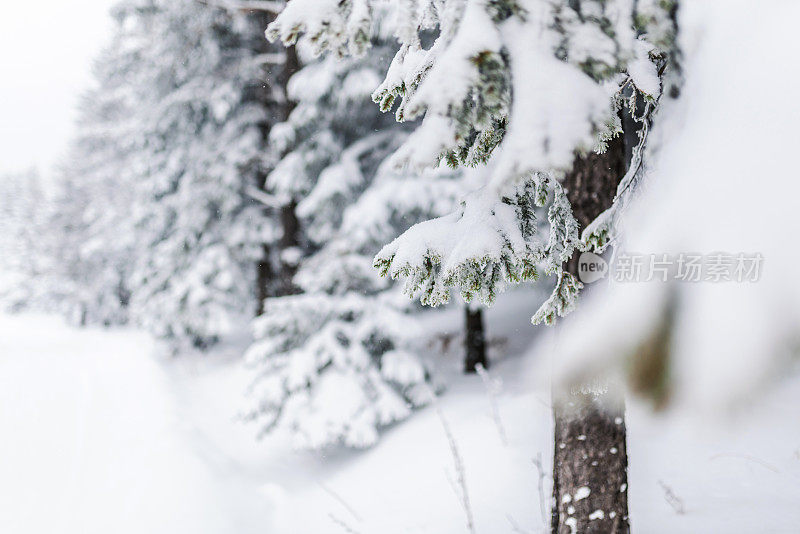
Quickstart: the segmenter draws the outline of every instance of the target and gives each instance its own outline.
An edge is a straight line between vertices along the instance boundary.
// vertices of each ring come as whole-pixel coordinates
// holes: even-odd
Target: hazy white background
[[[92,59],[104,45],[111,25],[108,12],[113,0],[38,0],[34,2],[4,2],[0,22],[0,172],[21,170],[34,166],[45,172],[62,154],[70,136],[78,96],[89,85]]]

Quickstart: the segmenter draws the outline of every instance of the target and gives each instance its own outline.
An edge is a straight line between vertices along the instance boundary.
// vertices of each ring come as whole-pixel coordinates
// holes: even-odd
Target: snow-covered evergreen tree
[[[44,256],[48,266],[36,282],[50,303],[47,307],[59,311],[75,324],[124,324],[129,320],[128,309],[130,294],[128,286],[133,239],[130,213],[131,189],[122,182],[125,175],[96,175],[92,173],[73,175],[70,171],[60,177],[53,203],[48,208],[47,224],[52,229],[52,238],[48,237]]]
[[[440,171],[435,180],[399,176],[383,167],[383,171],[366,178],[373,182],[360,198],[344,210],[344,220],[341,227],[324,246],[303,262],[295,278],[300,294],[268,299],[264,313],[255,323],[256,340],[246,356],[257,374],[252,393],[256,402],[249,415],[258,421],[265,432],[279,425],[289,429],[300,447],[319,448],[339,443],[357,448],[375,444],[381,427],[406,418],[414,407],[425,404],[429,399],[427,384],[430,380],[427,363],[422,356],[426,350],[426,333],[414,313],[416,308],[376,275],[370,261],[380,244],[419,218],[439,214],[453,205],[445,200],[456,196],[460,187],[457,177],[448,171]]]
[[[576,251],[602,248],[615,238],[616,220],[638,177],[651,116],[662,94],[664,69],[673,52],[675,2],[611,0],[453,0],[412,2],[397,0],[390,3],[395,12],[400,47],[373,97],[385,112],[395,107],[398,121],[422,119],[418,126],[392,158],[397,165],[420,169],[442,162],[476,167],[482,186],[469,195],[454,214],[417,224],[384,248],[374,260],[381,273],[406,278],[406,293],[434,306],[447,301],[454,287],[468,301],[477,299],[490,305],[506,285],[537,279],[542,273],[556,277],[555,289],[531,320],[549,323],[573,310],[581,284],[566,266]],[[606,401],[601,390],[554,400],[557,446],[554,465],[553,531],[596,529],[628,532],[627,497],[615,498],[626,479],[626,461],[589,464],[587,458],[606,454],[591,447],[624,444],[622,419],[604,412],[604,405],[622,416],[619,405]],[[381,3],[368,0],[293,0],[269,28],[267,36],[290,44],[299,40],[339,55],[362,54],[369,45],[373,14]],[[596,179],[619,184],[615,197],[605,213],[581,208],[590,218],[582,229],[569,199],[579,199],[598,184],[577,181],[584,166]],[[614,168],[604,166],[619,153],[602,156],[623,132],[621,113],[633,116],[640,137],[627,173],[609,177]],[[560,513],[581,481],[593,493],[576,514]],[[539,229],[535,209],[547,206],[547,231]],[[594,522],[587,509],[593,505],[609,514]],[[431,32],[437,37],[429,47],[423,37]]]
[[[252,199],[249,190],[257,186],[264,171],[265,131],[271,121],[266,71],[271,58],[264,54],[263,21],[255,13],[192,0],[120,0],[112,10],[115,21],[113,40],[96,62],[94,87],[82,98],[77,136],[57,176],[52,206],[47,215],[51,234],[45,256],[50,266],[38,282],[44,293],[54,297],[61,309],[81,323],[118,323],[130,320],[179,345],[207,346],[228,330],[233,321],[255,309],[256,267],[262,256],[262,244],[271,237],[261,205]]]
[[[447,300],[452,287],[459,288],[465,298],[491,303],[505,284],[535,279],[541,271],[559,277],[556,289],[537,314],[534,321],[550,321],[572,309],[579,284],[562,266],[575,250],[584,246],[559,177],[571,167],[575,154],[603,150],[607,141],[621,132],[618,111],[632,100],[622,96],[628,87],[649,101],[648,115],[662,90],[658,70],[665,54],[644,35],[652,27],[661,31],[666,6],[643,3],[650,11],[638,10],[632,2],[586,0],[579,2],[450,0],[420,3],[394,2],[401,45],[373,98],[387,111],[399,100],[396,115],[399,120],[423,119],[394,157],[396,163],[421,168],[443,160],[452,165],[480,165],[485,187],[468,199],[458,213],[417,226],[386,247],[376,258],[376,264],[387,275],[407,277],[407,292],[434,306]],[[327,2],[312,8],[303,0],[293,1],[270,27],[267,35],[292,44],[302,35],[320,51],[361,53],[367,47],[374,7],[371,2]],[[534,231],[532,206],[549,203],[549,233]],[[428,30],[438,33],[434,43],[426,49],[420,36]],[[584,241],[607,241],[607,232],[596,229]]]
[[[229,329],[237,314],[254,312],[255,265],[260,256],[266,228],[260,208],[246,193],[257,181],[263,147],[262,127],[268,118],[252,87],[262,84],[263,58],[259,57],[255,39],[259,32],[254,21],[232,11],[192,0],[167,1],[152,0],[129,14],[133,19],[124,23],[138,27],[141,50],[139,79],[132,80],[136,92],[141,145],[132,164],[138,178],[134,193],[133,216],[137,236],[131,281],[131,308],[136,321],[161,337],[202,347],[212,343]]]
[[[246,356],[258,376],[253,385],[254,405],[249,414],[266,432],[277,426],[288,428],[300,447],[319,448],[337,443],[363,448],[376,442],[379,428],[407,417],[412,408],[426,402],[429,373],[420,355],[424,347],[424,336],[417,319],[409,313],[413,307],[375,274],[371,259],[383,243],[414,222],[448,211],[463,186],[457,173],[446,170],[431,171],[422,179],[395,172],[384,160],[396,149],[408,133],[390,117],[380,115],[369,100],[371,90],[379,81],[381,58],[386,52],[385,35],[383,40],[363,58],[338,61],[331,56],[308,64],[290,79],[289,96],[298,102],[287,121],[274,127],[269,138],[273,150],[283,155],[267,178],[268,189],[279,198],[298,199],[295,209],[301,223],[304,249],[312,252],[299,262],[302,250],[294,250],[300,268],[292,281],[300,294],[266,299],[264,313],[255,323],[256,340]]]
[[[80,102],[76,133],[66,157],[56,174],[55,189],[48,217],[48,225],[55,234],[46,247],[50,267],[39,283],[57,302],[56,307],[72,320],[81,324],[117,324],[128,322],[135,239],[132,211],[135,202],[134,189],[140,178],[137,157],[143,146],[140,129],[141,89],[135,82],[141,79],[146,42],[143,38],[141,24],[133,24],[156,14],[145,8],[149,3],[137,0],[118,2],[113,11],[115,30],[111,42],[96,60],[94,67],[94,84],[83,96]]]
[[[47,238],[46,227],[47,203],[42,190],[40,176],[36,170],[8,174],[0,176],[0,309],[20,310],[35,304],[42,294],[36,280],[47,266],[41,253],[44,248],[44,242]]]

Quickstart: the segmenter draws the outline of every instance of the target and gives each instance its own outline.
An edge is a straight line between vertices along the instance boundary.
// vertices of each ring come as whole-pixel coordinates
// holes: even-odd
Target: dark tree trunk
[[[271,251],[269,246],[265,244],[262,247],[261,257],[258,261],[257,266],[257,272],[256,289],[258,302],[256,312],[257,316],[263,314],[266,299],[270,296],[270,285],[274,277],[271,259]]]
[[[553,467],[554,495],[551,527],[554,534],[586,533],[609,534],[625,534],[630,532],[628,517],[626,430],[624,420],[624,400],[618,389],[609,388],[601,393],[574,391],[553,396],[554,422],[554,463]]]
[[[297,200],[293,198],[285,205],[280,208],[280,222],[282,230],[282,236],[278,246],[281,255],[280,262],[279,284],[277,294],[281,296],[297,293],[298,289],[292,281],[297,270],[297,258],[292,258],[290,262],[285,253],[289,249],[295,249],[297,253],[301,243],[301,234],[302,230],[300,222],[296,214]],[[285,61],[278,80],[280,84],[283,98],[280,108],[280,122],[286,121],[295,107],[295,102],[290,100],[287,89],[290,78],[299,70],[300,66],[295,46],[291,46],[285,49]]]
[[[484,327],[481,308],[473,309],[466,305],[465,310],[465,373],[476,373],[478,364],[484,367],[482,368],[488,369],[488,362],[486,354]]]
[[[553,534],[587,533],[626,534],[630,531],[628,518],[626,433],[624,419],[624,399],[622,393],[611,384],[594,384],[589,387],[574,388],[568,392],[553,392],[554,433],[553,492],[551,527]],[[565,179],[564,185],[579,224],[584,228],[612,203],[618,183],[627,168],[625,136],[610,141],[607,152],[603,154],[592,154],[577,159],[573,169]],[[576,276],[578,257],[577,253],[567,265],[567,269]]]
[[[297,256],[301,242],[301,226],[296,214],[297,201],[292,199],[289,203],[281,207],[280,212],[280,222],[282,230],[282,236],[278,245],[280,254],[281,254],[279,261],[280,268],[277,281],[276,296],[282,296],[294,294],[298,292],[297,287],[293,284],[293,279],[298,267],[297,262]],[[292,248],[297,254],[287,254]]]
[[[286,252],[290,249],[297,249],[301,243],[301,227],[300,222],[296,214],[297,200],[292,198],[288,203],[282,206],[279,213],[279,220],[282,232],[282,236],[278,244],[278,269],[275,292],[275,296],[283,296],[297,293],[297,289],[293,282],[293,278],[297,270],[297,263],[294,258],[288,258]],[[281,100],[278,112],[278,122],[285,122],[295,107],[295,103],[289,97],[287,88],[290,79],[299,69],[299,61],[295,47],[291,46],[286,48],[284,52],[284,62],[275,81],[280,87]]]
[[[265,108],[269,119],[263,123],[261,130],[262,140],[266,147],[271,127],[274,123],[286,121],[296,104],[289,99],[287,88],[289,79],[299,68],[299,61],[294,46],[285,48],[280,44],[275,45],[268,42],[263,35],[263,31],[275,19],[275,14],[255,9],[249,15],[256,18],[259,31],[257,38],[258,51],[265,54],[278,51],[284,55],[283,64],[270,65],[264,74],[264,82],[255,88],[257,99]],[[258,300],[256,315],[264,314],[266,298],[291,294],[297,291],[291,280],[296,272],[296,264],[284,261],[286,248],[299,247],[301,228],[295,213],[296,201],[292,199],[288,204],[279,208],[278,220],[284,234],[278,244],[272,246],[264,245],[257,266],[256,292]],[[265,181],[267,169],[259,173],[257,187],[267,194]],[[270,208],[264,207],[265,214],[269,216]]]

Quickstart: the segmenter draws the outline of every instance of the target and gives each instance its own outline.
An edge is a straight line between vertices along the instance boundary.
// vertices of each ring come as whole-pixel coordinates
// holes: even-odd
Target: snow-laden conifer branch
[[[546,254],[539,238],[535,210],[546,198],[545,184],[551,179],[543,175],[536,175],[514,188],[512,195],[495,200],[482,189],[467,195],[462,202],[460,211],[416,225],[384,248],[375,258],[375,265],[383,275],[406,277],[405,292],[411,297],[419,296],[423,304],[435,306],[449,301],[451,287],[460,288],[462,297],[469,302],[475,298],[490,305],[507,284],[536,279],[538,275],[537,266]],[[553,238],[553,247],[563,245]]]
[[[423,119],[393,156],[393,164],[418,170],[444,162],[452,166],[480,166],[481,183],[455,213],[414,227],[383,249],[374,260],[381,273],[406,278],[405,293],[433,306],[448,301],[450,289],[456,287],[467,301],[476,298],[490,304],[505,285],[536,279],[539,272],[558,276],[557,289],[534,318],[547,323],[571,310],[580,285],[561,265],[585,245],[579,239],[579,227],[557,177],[570,169],[577,154],[604,150],[608,140],[620,134],[619,102],[623,87],[635,87],[635,92],[655,102],[661,92],[661,46],[668,46],[672,37],[668,7],[651,2],[584,0],[577,2],[451,0],[410,3],[398,0],[388,3],[398,23],[394,30],[400,44],[384,80],[372,95],[384,112],[396,107],[397,120]],[[369,44],[366,34],[374,25],[373,15],[383,3],[369,0],[323,1],[293,0],[269,27],[267,36],[289,44],[301,39],[319,52],[332,51],[338,55],[363,54]],[[542,190],[535,195],[550,200],[548,209],[541,200],[524,210],[518,200],[520,184],[532,183]],[[547,230],[539,232],[536,210],[547,210]]]
[[[410,408],[418,404],[419,394],[416,390],[427,379],[427,371],[404,341],[417,328],[412,320],[377,301],[350,293],[327,297],[321,294],[299,295],[272,300],[268,312],[256,322],[256,342],[246,354],[247,361],[259,371],[253,386],[254,406],[252,415],[260,420],[267,430],[280,423],[293,430],[298,446],[320,448],[339,442],[355,447],[369,446],[377,440],[377,429],[408,416]]]
[[[284,196],[272,195],[252,186],[248,186],[245,190],[246,194],[263,205],[272,208],[276,208],[286,204],[286,197]]]
[[[341,444],[354,447],[368,447],[377,441],[381,428],[408,417],[413,409],[427,403],[422,387],[431,380],[425,356],[426,336],[407,299],[400,298],[372,267],[372,256],[387,241],[416,222],[448,212],[465,189],[460,173],[448,169],[430,170],[417,177],[398,170],[384,162],[407,136],[407,128],[375,110],[370,98],[370,89],[379,82],[380,57],[388,51],[388,45],[378,40],[361,58],[321,58],[308,63],[289,80],[287,93],[297,103],[285,122],[276,125],[270,133],[270,159],[275,162],[265,181],[271,197],[261,199],[272,204],[273,198],[294,199],[307,250],[292,281],[303,294],[267,298],[264,313],[255,322],[254,342],[246,355],[255,372],[249,416],[265,433],[280,427],[290,432],[299,447],[318,448]]]

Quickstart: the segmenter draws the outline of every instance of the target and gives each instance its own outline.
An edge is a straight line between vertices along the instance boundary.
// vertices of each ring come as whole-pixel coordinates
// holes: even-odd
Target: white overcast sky
[[[0,173],[38,167],[45,175],[63,153],[71,133],[78,95],[89,85],[92,60],[108,40],[111,23],[108,13],[113,0],[25,0],[4,2],[0,17]]]

